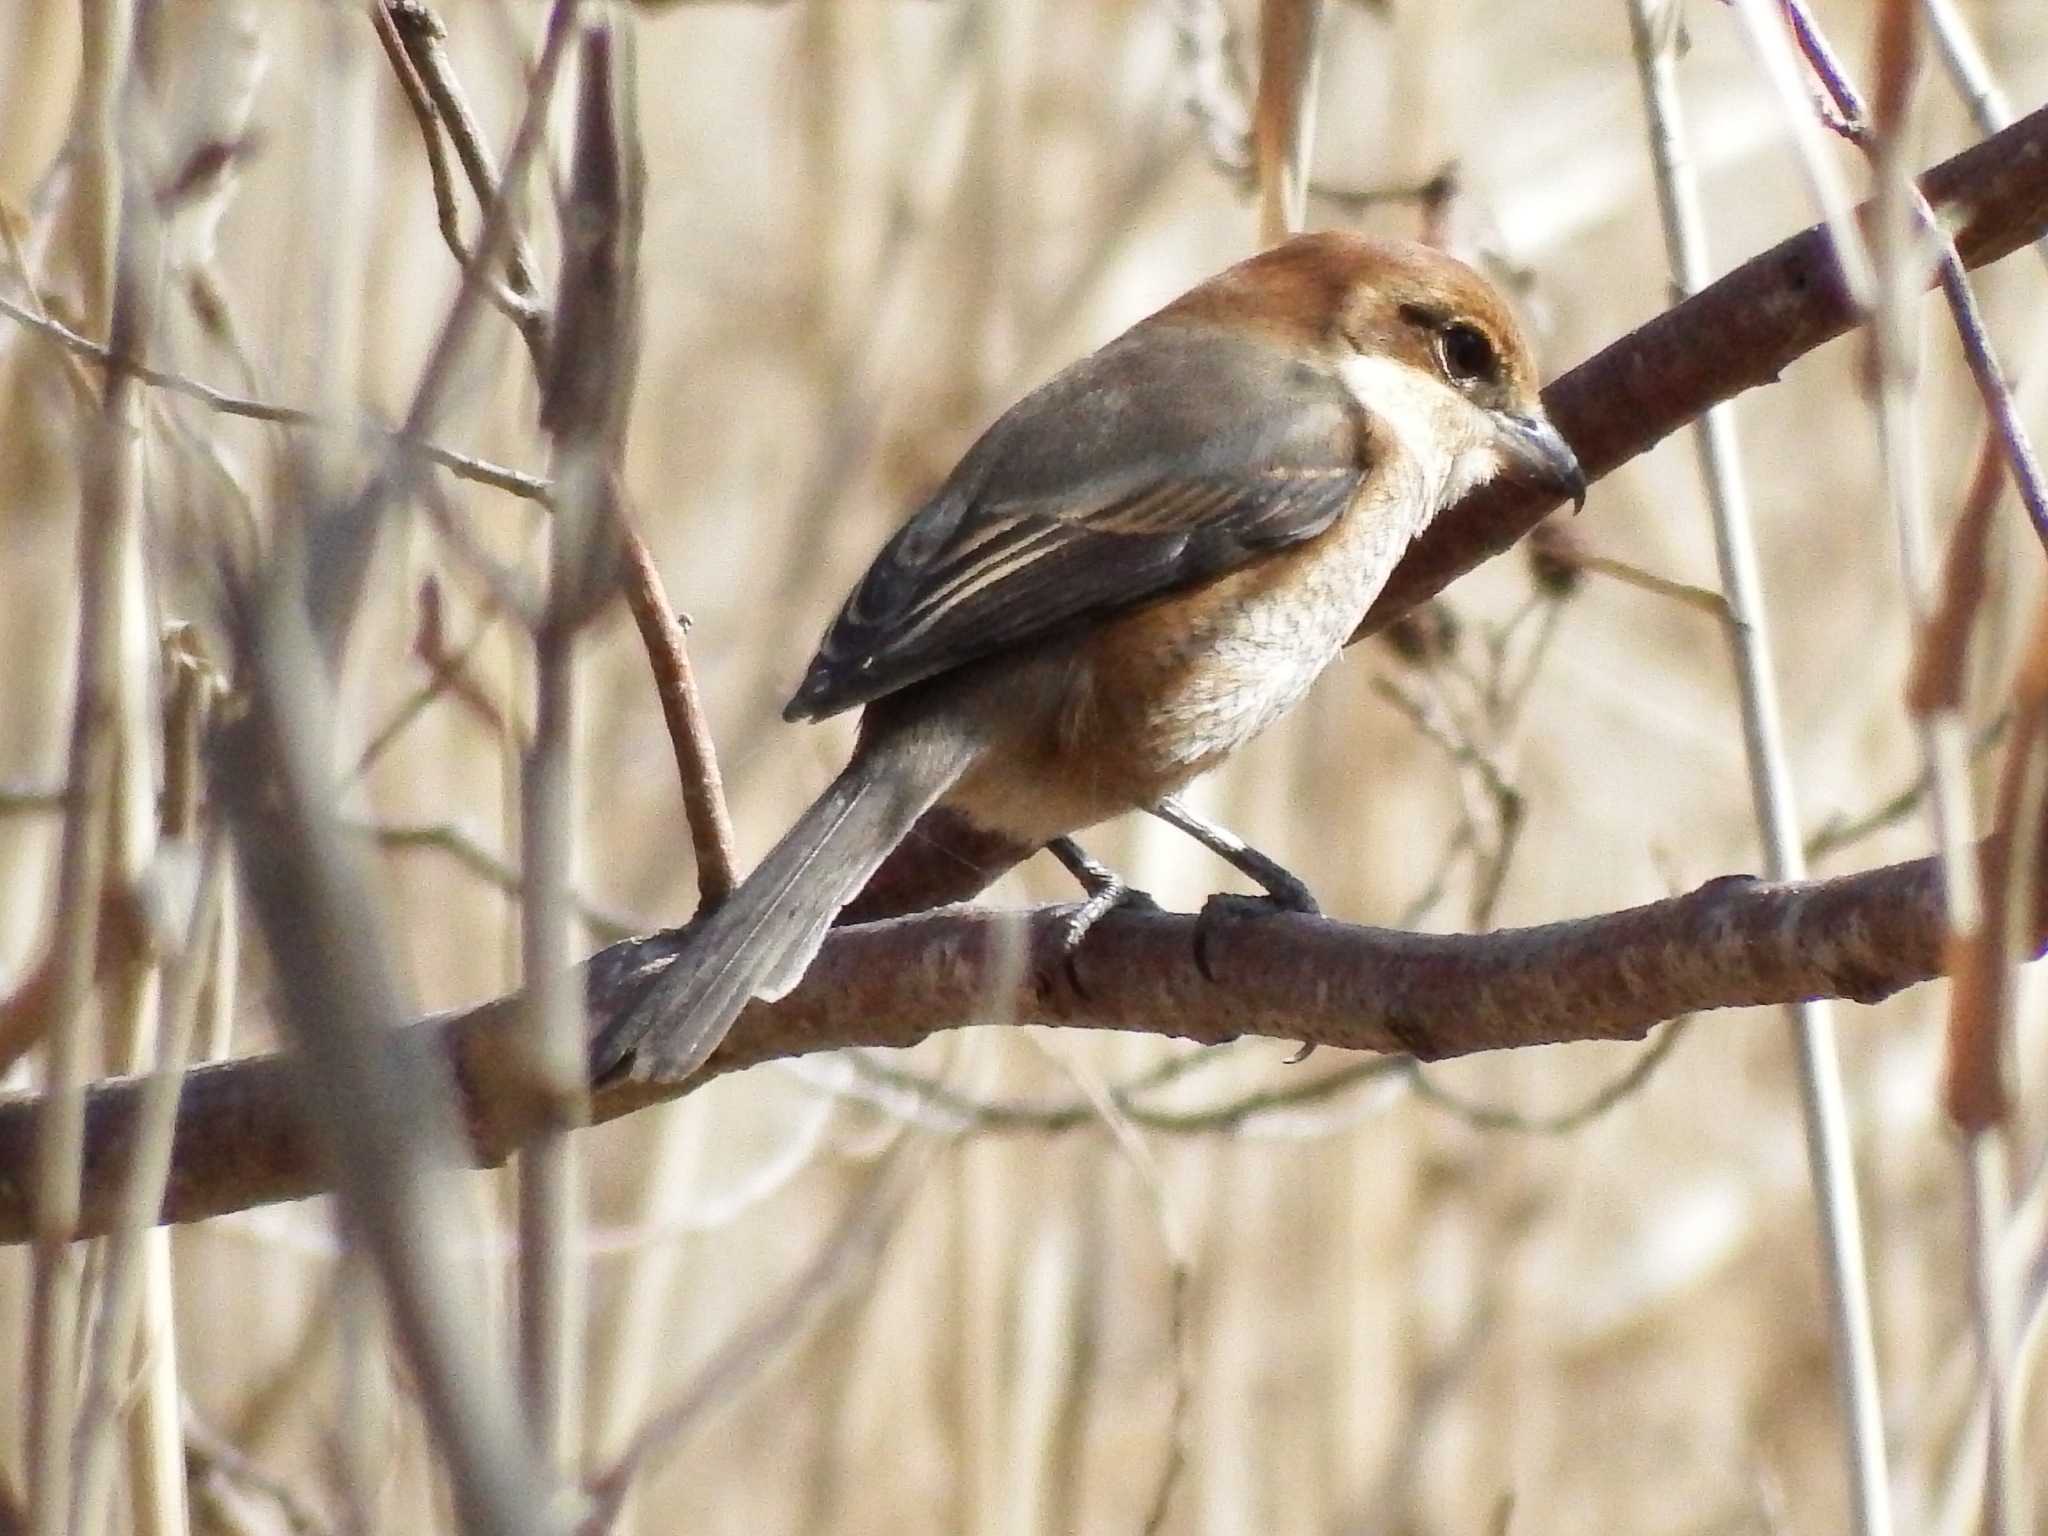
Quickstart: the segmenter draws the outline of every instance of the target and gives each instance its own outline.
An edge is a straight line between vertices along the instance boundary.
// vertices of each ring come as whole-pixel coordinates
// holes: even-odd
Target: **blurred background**
[[[1182,1532],[1741,1533],[1844,1528],[1841,1434],[1790,1034],[1778,1011],[1709,1016],[1639,1047],[1567,1046],[1418,1069],[1253,1041],[1196,1054],[1176,1042],[995,1027],[961,1030],[906,1056],[782,1062],[591,1134],[588,1458],[603,1463],[663,1404],[709,1392],[649,1462],[622,1528],[647,1531],[1084,1532]],[[787,727],[778,710],[837,603],[878,544],[1003,406],[1257,241],[1257,213],[1234,155],[1257,15],[1235,0],[797,0],[651,8],[637,22],[646,171],[644,348],[627,461],[631,493],[689,633],[746,861],[844,760],[849,723]],[[1600,483],[1549,563],[1518,549],[1459,582],[1423,621],[1353,649],[1292,718],[1194,791],[1193,801],[1293,868],[1338,918],[1457,931],[1615,909],[1761,866],[1723,630],[1711,529],[1689,445],[1676,438]],[[1511,288],[1554,375],[1666,307],[1670,290],[1623,0],[1331,0],[1322,49],[1309,221],[1439,240]],[[218,113],[234,150],[219,191],[177,230],[153,362],[242,395],[298,402],[325,376],[385,420],[401,414],[455,285],[416,131],[360,7],[167,0],[163,89]],[[532,714],[530,646],[465,563],[418,518],[381,543],[342,685],[348,813],[373,841],[389,930],[420,1010],[477,1000],[517,983],[517,751]],[[409,1384],[319,1201],[228,1216],[174,1233],[175,1352],[202,1529],[451,1529]],[[1910,648],[1857,341],[1830,345],[1738,405],[1802,821],[1827,874],[1926,851],[1901,684]],[[1839,1014],[1868,1241],[1892,1476],[1902,1530],[1974,1530],[1970,1344],[1958,1155],[1938,1105],[1941,988]],[[81,417],[58,348],[0,319],[0,782],[28,792],[62,782],[69,707]],[[696,886],[668,743],[633,627],[615,607],[584,647],[579,878],[597,940],[686,917]],[[1718,272],[1813,221],[1804,179],[1730,11],[1691,4],[1680,74]],[[207,551],[263,522],[277,430],[153,392],[145,455],[161,618],[205,621]],[[74,8],[0,0],[0,181],[11,236],[54,314],[68,311],[60,156],[80,65]],[[530,370],[511,326],[487,316],[439,439],[525,471],[545,469]],[[443,0],[450,59],[500,154],[518,111],[537,7]],[[25,792],[0,822],[0,974],[23,974],[50,930],[57,819]],[[1982,416],[1944,320],[1928,325],[1926,486],[1944,527],[1974,462]],[[1972,719],[1992,723],[2041,582],[2018,514],[2002,515]],[[1166,827],[1136,817],[1091,833],[1088,847],[1171,906],[1191,907],[1235,877]],[[1961,8],[2020,111],[2048,94],[2048,12],[2032,0],[1972,0]],[[2043,335],[2042,268],[2022,253],[1978,282],[2002,355],[2031,385]],[[510,1177],[467,1175],[470,1279],[505,1322]],[[473,535],[510,558],[534,553],[534,507],[483,485],[442,480]],[[265,974],[252,939],[214,1049],[269,1048]],[[2020,1194],[2032,1194],[2044,1106],[2038,1009],[2020,1037]],[[1977,138],[1956,90],[1934,70],[1914,130],[1921,164]],[[24,1335],[27,1259],[0,1252],[0,1362]],[[1869,70],[1869,7],[1838,2],[1818,13],[1857,72]],[[1064,875],[1041,859],[992,893],[1010,904],[1072,899]],[[316,322],[333,272],[358,287],[363,323],[337,340]],[[19,1481],[17,1403],[0,1392],[1,1463]],[[454,656],[461,686],[421,689]]]

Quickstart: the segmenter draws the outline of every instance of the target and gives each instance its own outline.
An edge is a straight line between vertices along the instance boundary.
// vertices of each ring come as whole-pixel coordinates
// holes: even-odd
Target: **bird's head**
[[[1534,355],[1510,308],[1494,286],[1469,266],[1431,247],[1330,231],[1298,236],[1235,266],[1178,301],[1168,313],[1260,334],[1331,369],[1386,434],[1433,480],[1439,507],[1500,474],[1583,505],[1587,480],[1576,456],[1543,409]]]

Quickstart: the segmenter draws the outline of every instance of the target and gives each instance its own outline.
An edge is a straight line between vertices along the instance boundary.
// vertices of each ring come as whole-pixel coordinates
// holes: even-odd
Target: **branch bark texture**
[[[1212,941],[1213,983],[1194,964],[1192,915],[1118,912],[1094,929],[1078,959],[1085,995],[1056,982],[1060,907],[1020,913],[957,908],[835,931],[801,987],[777,1003],[752,1005],[696,1082],[778,1059],[849,1047],[906,1047],[961,1024],[1026,1022],[1163,1034],[1211,1044],[1248,1034],[1429,1058],[1568,1041],[1638,1039],[1660,1021],[1700,1011],[1834,996],[1870,1003],[1942,972],[1945,920],[1935,862],[1923,859],[1823,881],[1776,883],[1726,876],[1683,896],[1600,916],[1477,935],[1423,935],[1293,915],[1247,920],[1220,930]],[[182,1222],[321,1192],[320,1158],[301,1128],[288,1057],[265,1054],[187,1072],[162,1220]],[[450,1058],[475,1163],[494,1166],[510,1154],[549,1110],[514,1078],[506,1038],[519,1024],[516,997],[421,1020]],[[139,1117],[143,1083],[124,1078],[90,1092],[81,1230],[106,1230]],[[676,948],[673,934],[610,945],[587,961],[583,977],[593,1026],[630,1006]],[[0,1243],[28,1237],[31,1206],[21,1178],[32,1133],[34,1100],[0,1103]],[[622,1084],[595,1091],[593,1119],[613,1119],[677,1092]]]

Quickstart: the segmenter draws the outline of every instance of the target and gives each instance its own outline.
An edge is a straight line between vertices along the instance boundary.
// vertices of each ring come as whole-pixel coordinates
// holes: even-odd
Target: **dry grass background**
[[[1200,1114],[1348,1067],[1257,1042],[1216,1051],[1152,1099],[1190,1117],[1119,1137],[1089,1115],[1060,1130],[981,1125],[828,1059],[762,1069],[593,1134],[588,1451],[602,1459],[738,1336],[737,1369],[650,1474],[627,1522],[639,1531],[1118,1531],[1140,1529],[1179,1435],[1186,1450],[1168,1531],[1745,1533],[1843,1528],[1841,1449],[1792,1055],[1779,1014],[1702,1018],[1640,1087],[1568,1134],[1502,1128],[1417,1094],[1397,1072],[1264,1113]],[[786,728],[775,711],[834,604],[882,536],[1004,403],[1253,243],[1255,210],[1203,151],[1188,116],[1173,6],[1152,0],[802,0],[678,6],[640,18],[647,330],[627,469],[691,638],[745,855],[757,854],[842,757],[844,727]],[[1333,5],[1318,108],[1317,175],[1338,187],[1411,185],[1456,162],[1451,243],[1513,268],[1551,373],[1661,309],[1668,295],[1624,6],[1519,0]],[[1527,814],[1490,919],[1503,925],[1609,909],[1759,864],[1726,649],[1711,617],[1598,576],[1512,630],[1515,657],[1554,625],[1524,705],[1481,742]],[[339,1524],[352,1505],[378,1530],[446,1528],[418,1417],[319,1202],[233,1215],[175,1233],[176,1364],[194,1415]],[[1837,343],[1741,404],[1796,777],[1808,828],[1879,805],[1917,772],[1899,693],[1909,644],[1854,342]],[[1940,989],[1841,1014],[1901,1530],[1968,1530],[1970,1350],[1957,1156],[1938,1105]],[[1334,915],[1390,923],[1414,911],[1468,814],[1494,815],[1482,785],[1387,700],[1463,698],[1453,665],[1418,668],[1371,642],[1195,799],[1304,875]],[[48,785],[62,776],[73,608],[76,417],[47,344],[0,330],[0,781]],[[220,228],[217,271],[262,394],[285,397],[308,376],[305,277],[323,240],[321,5],[258,6],[255,136]],[[631,626],[615,611],[584,657],[582,884],[597,904],[653,924],[686,914],[695,890],[666,741]],[[456,278],[435,228],[416,133],[378,62],[364,269],[368,325],[344,367],[376,410],[398,413]],[[1683,74],[1718,264],[1728,265],[1812,220],[1798,171],[1729,13],[1695,4]],[[430,577],[487,693],[517,720],[530,713],[527,648],[417,520],[382,548],[342,694],[352,752],[425,676],[409,646]],[[377,866],[415,1000],[430,1008],[505,990],[517,981],[517,909],[450,857],[415,849]],[[406,731],[350,800],[379,824],[448,823],[511,851],[517,755],[461,703],[443,699]],[[983,1028],[938,1041],[901,1064],[981,1104],[1066,1104],[1183,1053],[1171,1042]],[[1573,532],[1597,554],[1712,588],[1713,540],[1688,448],[1675,440],[1601,483]],[[24,207],[62,140],[78,45],[69,7],[0,2],[0,190]],[[271,437],[159,397],[149,459],[164,617],[194,616],[207,480],[183,432],[204,435],[261,483]],[[1445,1092],[1540,1120],[1630,1069],[1636,1049],[1584,1045],[1431,1068]],[[492,318],[442,440],[539,468],[529,375],[510,327]],[[497,143],[509,132],[533,9],[448,0],[452,55]],[[26,967],[49,927],[54,819],[0,820],[0,966]],[[1088,843],[1171,905],[1193,905],[1227,873],[1159,825],[1130,819]],[[1926,433],[1932,500],[1945,522],[1974,454],[1979,407],[1937,326]],[[1983,0],[1967,8],[2017,105],[2048,93],[2048,12],[2031,0]],[[2006,519],[1978,710],[1990,713],[2036,590],[2038,555],[2017,516]],[[1454,587],[1459,665],[1473,670],[1536,589],[1520,553]],[[2007,361],[2033,375],[2043,274],[2021,255],[1980,281]],[[502,1314],[509,1270],[509,1178],[471,1175],[473,1281]],[[233,358],[173,306],[154,360],[236,386]],[[2042,1140],[2039,1008],[2023,1010],[2020,1166],[2031,1177]],[[532,548],[532,509],[467,484],[454,492],[502,551]],[[1932,83],[1917,131],[1924,163],[1976,137],[1952,91]],[[1923,851],[1923,824],[1907,815],[1826,858],[1832,871]],[[1470,924],[1481,870],[1461,854],[1418,922]],[[28,1264],[0,1255],[0,1363],[24,1336]],[[263,967],[246,957],[233,1048],[269,1045]],[[1869,59],[1865,6],[1820,8],[1859,68]],[[1058,870],[1033,867],[998,890],[1009,901],[1067,899]],[[1312,216],[1414,234],[1413,205]],[[19,1396],[0,1391],[0,1445],[20,1445]],[[203,4],[170,6],[203,39]]]

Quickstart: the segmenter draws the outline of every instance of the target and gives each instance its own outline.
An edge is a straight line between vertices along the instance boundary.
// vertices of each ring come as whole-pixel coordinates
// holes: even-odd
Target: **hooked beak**
[[[1583,510],[1588,481],[1574,451],[1547,417],[1538,413],[1529,415],[1509,415],[1501,418],[1501,439],[1508,475],[1538,488],[1572,500],[1575,510]]]

